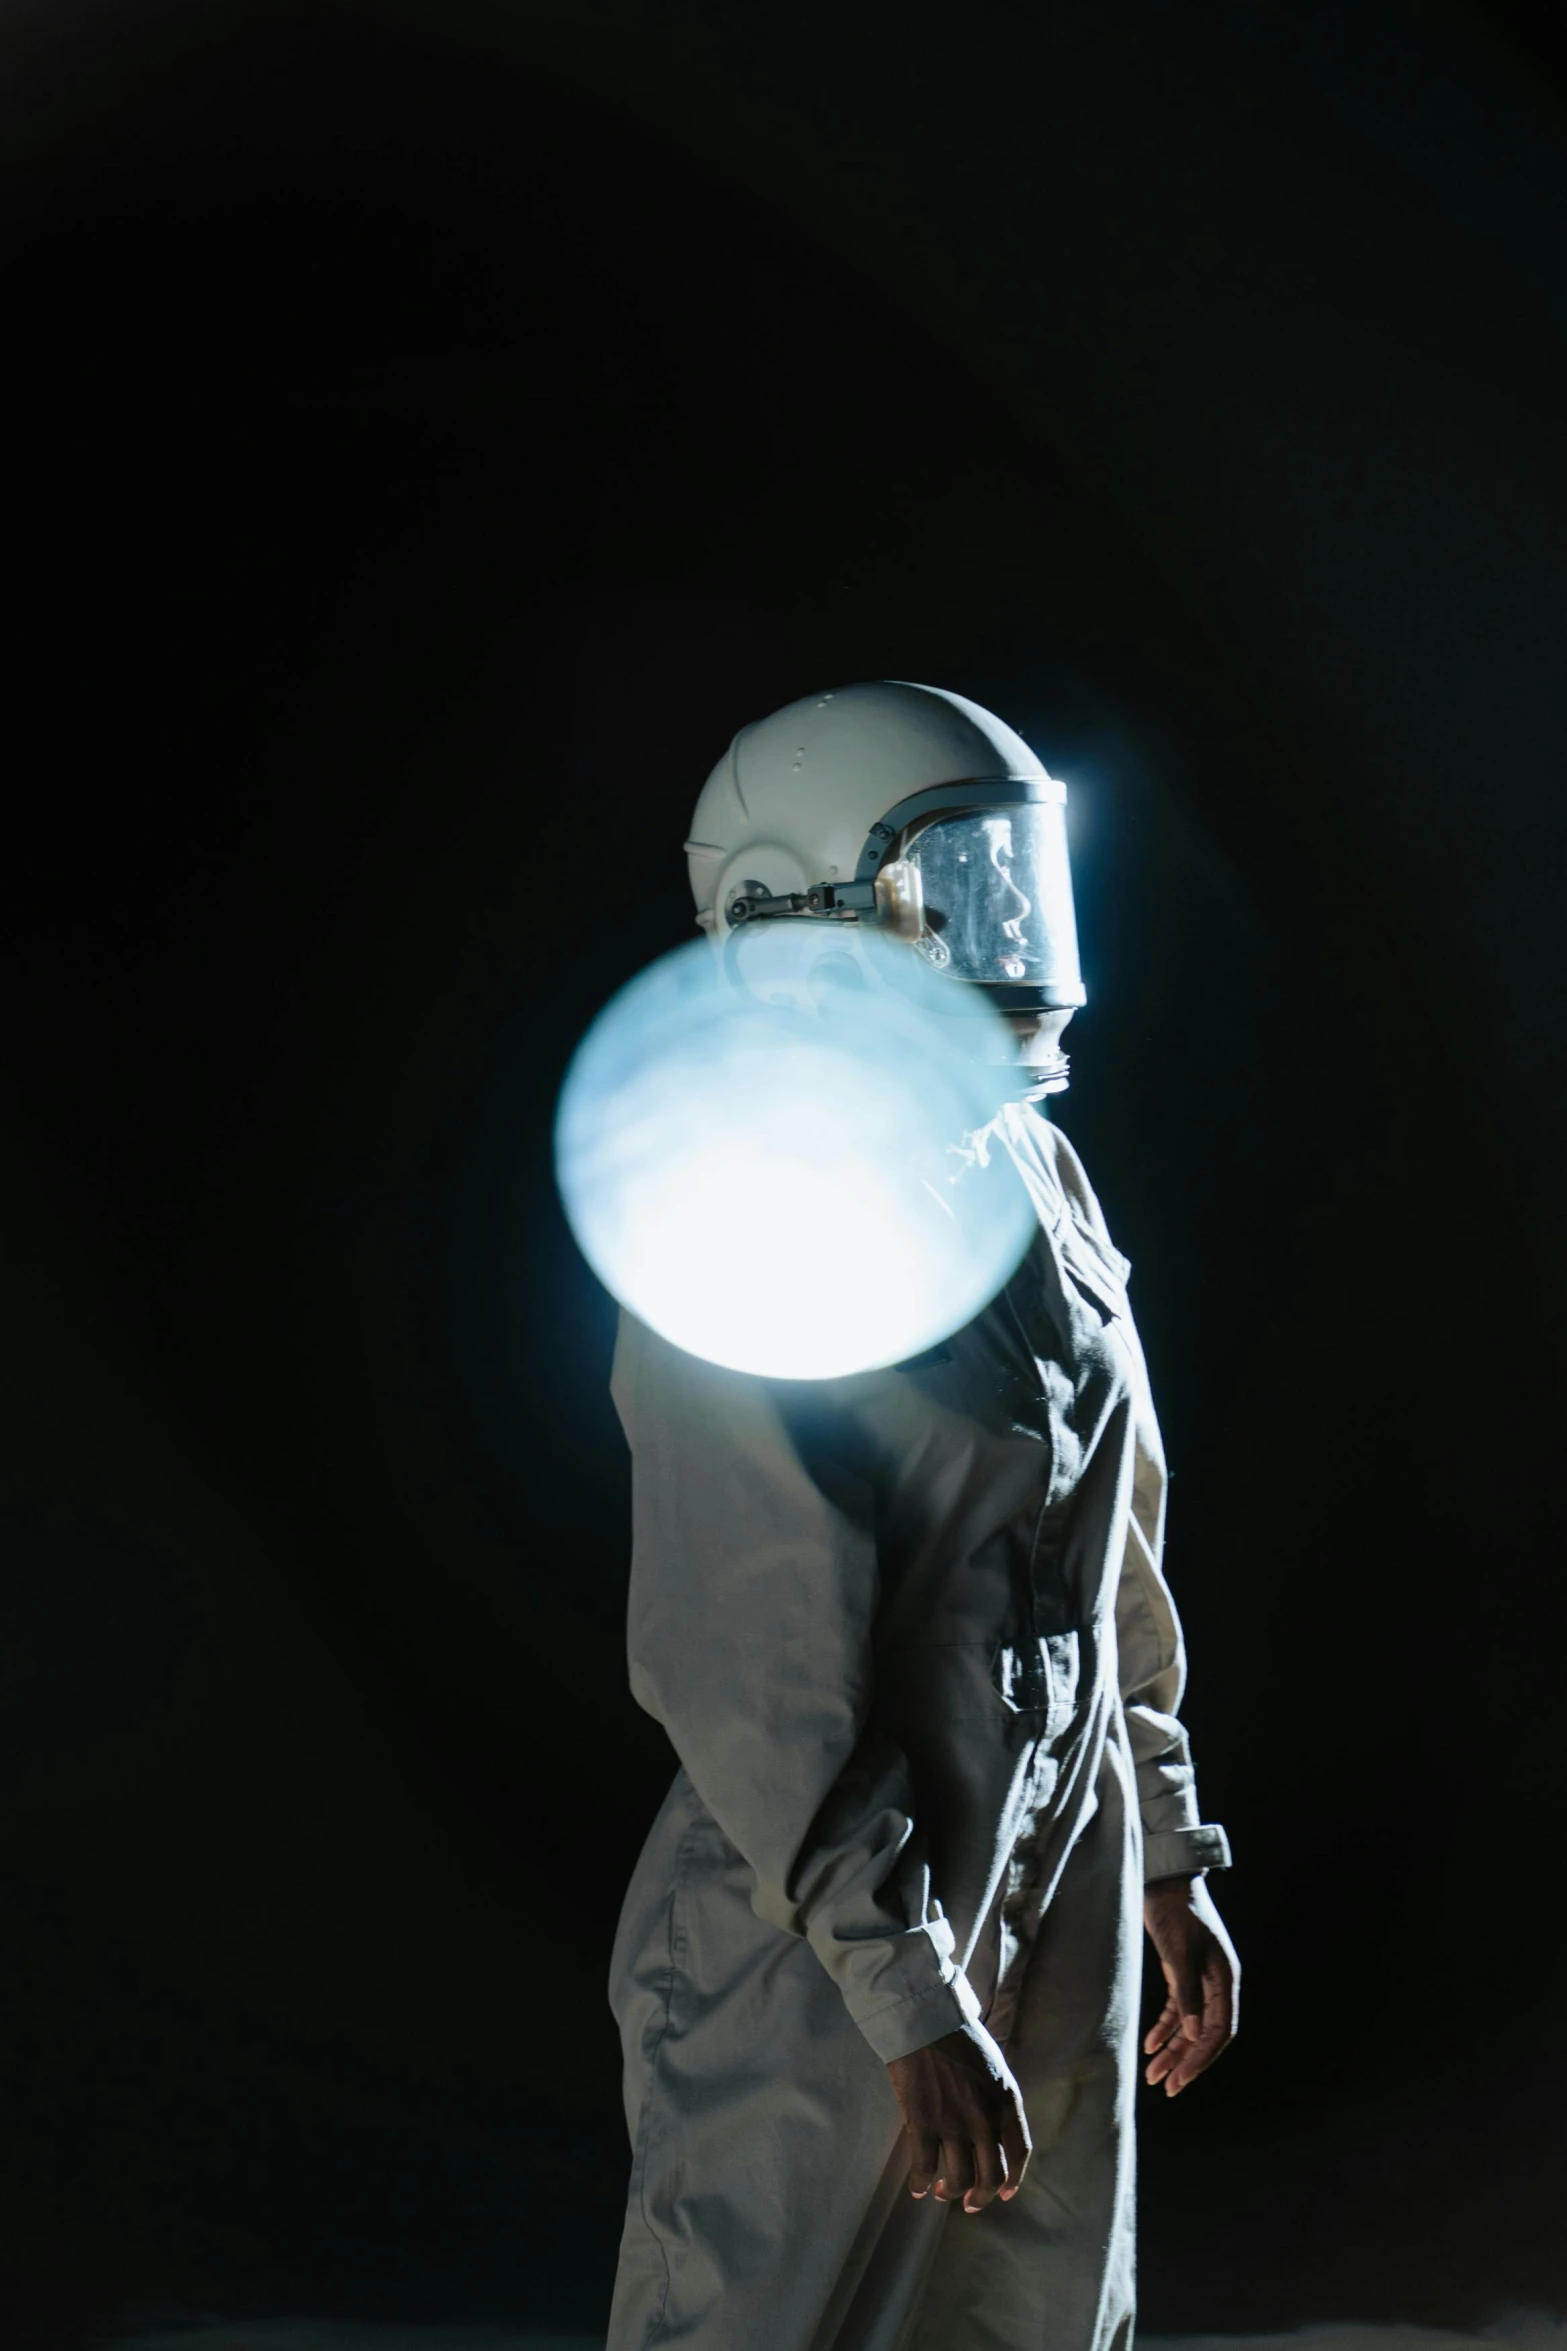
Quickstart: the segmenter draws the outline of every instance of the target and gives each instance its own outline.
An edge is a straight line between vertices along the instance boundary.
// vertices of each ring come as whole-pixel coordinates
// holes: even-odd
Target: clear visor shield
[[[1083,1002],[1063,803],[1029,803],[952,816],[928,825],[903,849],[902,856],[920,871],[926,924],[918,947],[934,967],[968,982],[1039,987],[1063,1004]]]

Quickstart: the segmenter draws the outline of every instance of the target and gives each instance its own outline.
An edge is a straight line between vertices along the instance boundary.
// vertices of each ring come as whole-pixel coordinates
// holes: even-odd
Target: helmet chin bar
[[[1029,1069],[1026,1073],[1030,1081],[1021,1091],[1018,1098],[1025,1102],[1035,1102],[1067,1091],[1069,1086],[1069,1057],[1061,1053],[1049,1067]]]
[[[1071,1008],[1037,1006],[1031,1019],[1029,1010],[1013,1009],[1007,1016],[1017,1042],[1020,1073],[1030,1081],[1020,1089],[1020,1099],[1030,1102],[1067,1091],[1069,1084],[1070,1062],[1058,1040],[1072,1016]],[[1051,1034],[1041,1038],[1038,1012],[1053,1009],[1062,1013]]]

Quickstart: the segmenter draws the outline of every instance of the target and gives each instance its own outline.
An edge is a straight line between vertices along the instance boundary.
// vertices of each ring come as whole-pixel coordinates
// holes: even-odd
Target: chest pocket
[[[992,1670],[993,1683],[1004,1704],[1014,1713],[1041,1716],[1038,1727],[1043,1737],[1052,1738],[1065,1729],[1076,1714],[1081,1666],[1079,1632],[1075,1630],[1045,1635],[999,1649]]]

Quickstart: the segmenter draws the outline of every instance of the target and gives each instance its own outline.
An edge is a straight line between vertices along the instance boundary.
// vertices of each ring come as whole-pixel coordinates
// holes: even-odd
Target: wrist
[[[1145,1913],[1179,1912],[1191,1909],[1197,1904],[1204,1881],[1204,1874],[1199,1872],[1159,1877],[1145,1883],[1143,1891]]]

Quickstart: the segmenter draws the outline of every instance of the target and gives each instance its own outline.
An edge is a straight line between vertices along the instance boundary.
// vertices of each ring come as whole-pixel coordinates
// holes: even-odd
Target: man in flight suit
[[[1040,1106],[1066,1083],[1059,1034],[1081,1001],[1061,788],[1011,729],[961,696],[885,682],[806,699],[741,732],[700,796],[688,849],[700,920],[720,943],[748,921],[879,918],[916,869],[917,951],[954,982],[991,991],[1019,1043],[1017,1093],[970,1147],[1017,1172],[1037,1209],[1038,1231],[1017,1273],[973,1321],[926,1357],[847,1378],[784,1382],[719,1369],[623,1317],[612,1386],[634,1461],[631,1688],[670,1736],[681,1763],[629,1889],[612,1964],[634,2161],[608,2351],[1120,2351],[1133,2321],[1133,2114],[1142,1930],[1152,1938],[1169,1996],[1145,2047],[1147,2079],[1175,2095],[1212,2062],[1234,2033],[1239,1970],[1204,1874],[1229,1862],[1223,1829],[1201,1822],[1180,1706],[1185,1667],[1179,1623],[1160,1568],[1166,1473],[1121,1259],[1075,1154]]]

